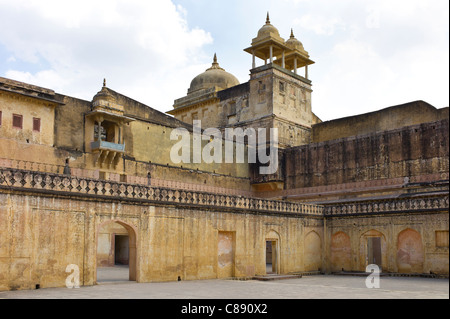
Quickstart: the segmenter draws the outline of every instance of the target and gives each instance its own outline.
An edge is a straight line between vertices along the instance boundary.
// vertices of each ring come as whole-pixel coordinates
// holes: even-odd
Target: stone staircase
[[[295,279],[302,278],[302,275],[300,274],[281,274],[269,273],[269,274],[257,276],[252,277],[253,280],[266,281],[280,280],[289,279]]]

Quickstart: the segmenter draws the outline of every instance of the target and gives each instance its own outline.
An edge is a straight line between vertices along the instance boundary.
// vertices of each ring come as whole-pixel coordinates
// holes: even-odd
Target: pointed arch
[[[407,228],[402,231],[398,234],[397,241],[397,264],[398,272],[403,273],[423,273],[424,255],[424,250],[423,246],[422,237],[419,232],[411,228]]]
[[[129,278],[130,281],[138,281],[137,264],[138,257],[137,252],[138,233],[136,227],[131,224],[124,221],[120,219],[113,219],[102,222],[98,225],[96,233],[96,254],[99,246],[100,231],[108,225],[116,223],[121,226],[126,230],[128,238],[128,256]],[[95,281],[97,281],[97,276],[96,278],[97,270],[95,272]],[[99,265],[97,265],[97,257],[96,260],[96,270]]]
[[[306,234],[304,241],[304,271],[316,271],[322,268],[322,242],[320,236],[316,231],[313,230]]]
[[[376,264],[383,269],[387,269],[387,245],[386,236],[381,232],[375,229],[371,229],[362,233],[359,240],[360,247],[359,248],[359,270],[364,271],[369,264]]]

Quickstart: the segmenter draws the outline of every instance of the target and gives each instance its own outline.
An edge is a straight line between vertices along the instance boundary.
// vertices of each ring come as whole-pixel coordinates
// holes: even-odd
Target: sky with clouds
[[[105,77],[108,87],[163,112],[172,109],[173,101],[185,95],[192,79],[211,65],[213,54],[217,53],[220,65],[238,78],[241,83],[248,81],[252,58],[248,53],[244,52],[265,22],[267,11],[271,21],[286,41],[289,37],[291,28],[315,62],[309,69],[309,76],[313,84],[312,107],[316,115],[325,120],[363,113],[416,100],[423,100],[439,108],[449,106],[449,2],[445,0],[219,0],[56,0],[0,0],[0,76],[17,80],[52,89],[59,93],[89,100],[99,91]]]

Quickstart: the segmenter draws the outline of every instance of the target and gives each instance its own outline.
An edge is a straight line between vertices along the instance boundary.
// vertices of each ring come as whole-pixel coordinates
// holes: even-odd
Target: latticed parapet
[[[210,193],[197,191],[187,191],[169,188],[145,186],[141,185],[74,177],[65,175],[48,173],[34,172],[23,170],[7,168],[1,168],[0,173],[0,190],[8,190],[30,192],[36,192],[40,194],[47,193],[51,195],[88,197],[96,197],[100,199],[119,200],[126,200],[134,202],[176,205],[200,208],[217,209],[235,212],[243,212],[297,216],[323,217],[322,206],[274,200],[269,200],[240,196]]]
[[[420,197],[416,198],[397,199],[370,201],[356,202],[341,204],[342,203],[325,206],[323,210],[325,217],[339,217],[363,215],[397,214],[402,213],[415,213],[438,212],[448,212],[449,206],[449,198],[448,194],[443,194]]]
[[[37,172],[3,167],[0,171],[0,190],[8,190],[45,193],[57,195],[96,197],[100,199],[121,200],[188,206],[212,208],[237,212],[242,211],[267,214],[275,214],[318,217],[339,217],[363,215],[377,215],[407,213],[448,212],[449,206],[449,198],[448,193],[408,198],[386,199],[325,205],[316,205],[275,200],[269,200],[249,197],[211,193],[196,191],[188,191],[170,188],[158,187],[74,177],[60,174]]]

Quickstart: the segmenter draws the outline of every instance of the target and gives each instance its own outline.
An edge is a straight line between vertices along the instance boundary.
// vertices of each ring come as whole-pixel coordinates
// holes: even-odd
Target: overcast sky
[[[185,96],[192,79],[211,65],[213,56],[216,52],[220,65],[238,78],[241,83],[248,82],[252,56],[244,52],[265,22],[267,11],[271,21],[286,41],[289,37],[291,27],[315,63],[308,71],[313,84],[312,109],[319,118],[326,120],[368,112],[416,100],[423,100],[439,108],[449,106],[449,1],[442,0],[209,0],[0,0],[0,76],[25,82],[52,89],[59,93],[90,101],[101,88],[104,77],[108,87],[163,112],[170,110],[175,99]]]

